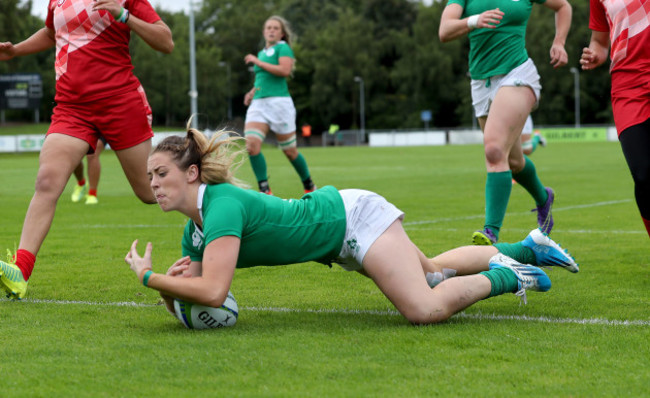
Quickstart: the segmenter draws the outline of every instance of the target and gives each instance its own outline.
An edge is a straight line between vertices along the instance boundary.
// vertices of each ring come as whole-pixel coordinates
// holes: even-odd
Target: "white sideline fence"
[[[419,146],[482,144],[483,140],[482,132],[477,129],[444,129],[429,130],[398,129],[394,130],[367,130],[363,132],[359,130],[341,130],[332,135],[324,131],[321,137],[322,146],[360,146],[383,147]],[[610,126],[580,128],[568,127],[540,128],[541,132],[551,142],[617,141],[618,137],[615,127]],[[40,152],[45,138],[45,134],[34,134],[30,135],[0,135],[0,153]],[[186,135],[185,131],[178,131],[154,133],[152,145],[156,145],[163,139],[171,135]],[[209,136],[213,131],[204,131]]]

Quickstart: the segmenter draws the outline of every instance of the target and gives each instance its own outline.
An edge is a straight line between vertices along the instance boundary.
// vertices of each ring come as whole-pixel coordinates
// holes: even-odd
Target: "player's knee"
[[[431,296],[424,297],[421,295],[414,295],[412,299],[400,305],[398,309],[407,320],[414,324],[428,324],[442,322],[449,318],[453,313],[447,310],[444,305],[440,305],[439,300],[432,300]]]
[[[491,144],[485,144],[485,157],[487,162],[491,164],[496,164],[500,163],[504,161],[506,155],[506,151],[501,148],[497,145]]]
[[[417,325],[429,324],[442,322],[448,319],[452,314],[443,308],[430,306],[425,303],[420,303],[411,305],[402,311],[403,316],[411,323]]]
[[[150,189],[145,190],[139,189],[135,189],[134,192],[137,198],[146,204],[153,204],[157,203],[157,202],[154,195],[152,190]]]
[[[55,171],[51,170],[44,169],[40,169],[37,175],[35,183],[35,192],[40,195],[47,195],[52,196],[56,201],[63,191],[64,188],[67,181],[68,180],[60,177]]]
[[[247,151],[250,156],[254,156],[259,154],[261,150],[261,141],[255,138],[248,138],[247,136],[246,141],[246,147]]]
[[[525,160],[523,161],[519,159],[509,159],[509,165],[510,171],[511,169],[513,173],[518,173],[522,171],[525,165]]]
[[[282,150],[286,157],[291,161],[297,158],[298,154],[298,152],[297,148],[293,147],[289,147],[291,148],[283,148]]]
[[[158,202],[154,199],[150,198],[146,198],[138,196],[139,199],[145,204],[155,204]]]

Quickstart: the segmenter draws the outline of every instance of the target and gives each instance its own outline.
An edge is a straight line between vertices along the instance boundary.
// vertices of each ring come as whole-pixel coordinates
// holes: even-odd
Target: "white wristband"
[[[467,25],[470,30],[472,30],[476,28],[478,24],[478,19],[479,21],[480,14],[476,14],[469,17],[468,17],[467,21]]]

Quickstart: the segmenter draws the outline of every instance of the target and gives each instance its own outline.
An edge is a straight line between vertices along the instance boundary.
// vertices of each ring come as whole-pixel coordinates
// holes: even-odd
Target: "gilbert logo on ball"
[[[174,299],[174,308],[176,317],[189,329],[209,329],[233,326],[236,322],[238,317],[238,305],[232,293],[228,291],[228,296],[221,307],[209,307],[185,301],[178,299]]]

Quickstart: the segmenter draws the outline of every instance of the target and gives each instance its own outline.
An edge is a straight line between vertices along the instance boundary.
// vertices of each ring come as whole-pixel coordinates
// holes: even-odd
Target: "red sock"
[[[85,178],[77,182],[78,186],[84,186],[86,182],[85,179]]]
[[[23,249],[19,249],[16,253],[14,257],[15,262],[17,266],[21,271],[26,282],[29,278],[33,270],[35,262],[35,257],[32,253],[28,251]]]
[[[93,196],[97,196],[97,189],[89,189],[88,194],[89,195]]]
[[[650,220],[648,220],[642,217],[642,219],[644,223],[649,236],[650,236]]]

